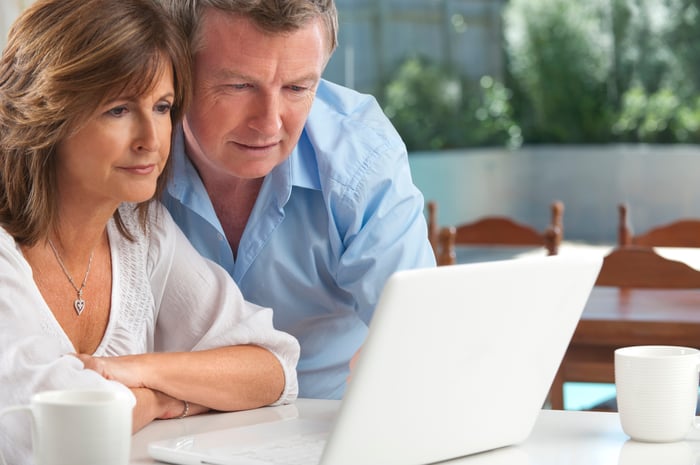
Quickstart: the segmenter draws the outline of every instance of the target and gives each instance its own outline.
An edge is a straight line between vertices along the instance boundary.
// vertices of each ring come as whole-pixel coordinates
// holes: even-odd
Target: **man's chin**
[[[251,160],[243,163],[238,163],[235,167],[231,167],[231,169],[227,170],[231,175],[241,179],[255,179],[262,178],[268,175],[277,165],[281,164],[285,160],[280,160],[276,163],[272,163],[270,160],[258,161]]]

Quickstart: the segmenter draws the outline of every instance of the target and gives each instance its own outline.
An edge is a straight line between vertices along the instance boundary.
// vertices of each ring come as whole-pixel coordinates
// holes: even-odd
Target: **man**
[[[399,269],[434,266],[435,262],[427,237],[422,195],[412,183],[405,146],[373,98],[321,80],[322,73],[336,45],[337,13],[332,0],[163,0],[188,36],[193,52],[194,87],[193,103],[174,142],[174,176],[164,200],[176,221],[203,255],[221,264],[235,279],[247,300],[275,309],[275,326],[296,336],[302,346],[298,370],[300,397],[340,398],[343,394],[351,360],[362,344],[380,292],[388,276]]]

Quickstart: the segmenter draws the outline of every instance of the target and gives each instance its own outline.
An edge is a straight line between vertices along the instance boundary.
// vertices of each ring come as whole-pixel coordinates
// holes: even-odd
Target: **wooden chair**
[[[642,234],[634,235],[632,226],[629,220],[629,206],[625,204],[619,204],[619,211],[618,245],[622,247],[631,246],[662,247],[700,247],[700,220],[696,219],[682,219],[652,228]]]
[[[658,254],[651,247],[631,246],[614,248],[605,258],[595,286],[618,287],[619,302],[625,302],[627,292],[632,288],[643,289],[700,289],[700,271],[681,262],[667,259]],[[551,408],[563,410],[563,387],[565,382],[614,383],[613,367],[614,351],[617,347],[604,346],[599,342],[594,345],[582,347],[571,343],[564,357],[554,381],[550,393]],[[650,340],[644,343],[655,344],[660,341]],[[571,340],[576,342],[576,332]],[[700,347],[700,338],[697,343]]]
[[[431,245],[437,261],[440,253],[440,248],[438,236],[440,227],[439,227],[437,219],[437,203],[434,201],[430,201],[427,203],[428,219],[427,223],[428,229],[428,238]]]
[[[452,226],[440,228],[437,241],[438,245],[436,252],[436,259],[438,266],[447,265],[452,265],[456,263],[456,252],[455,245],[456,229]]]
[[[452,264],[456,263],[456,258],[454,244],[454,236],[455,232],[453,227],[445,227],[441,228],[438,223],[437,216],[437,204],[434,200],[427,203],[428,219],[427,223],[428,229],[428,238],[430,243],[438,266]]]
[[[435,202],[428,202],[429,220],[429,234],[431,234],[433,247],[438,265],[450,265],[456,262],[455,246],[542,246],[546,248],[548,255],[556,255],[563,238],[563,218],[564,206],[562,202],[556,201],[551,204],[551,221],[548,227],[541,233],[532,227],[504,216],[487,216],[470,223],[441,228],[437,224],[437,206]]]

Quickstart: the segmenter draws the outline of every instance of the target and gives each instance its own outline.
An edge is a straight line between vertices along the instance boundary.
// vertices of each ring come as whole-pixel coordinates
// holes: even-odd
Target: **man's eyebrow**
[[[315,73],[311,73],[306,75],[298,77],[292,80],[292,82],[307,82],[305,81],[317,82],[320,80],[320,76]]]
[[[252,78],[244,75],[238,72],[233,71],[228,69],[220,69],[213,73],[214,77],[218,79],[233,79],[252,80]]]
[[[212,74],[216,79],[223,80],[227,80],[232,79],[247,82],[257,82],[257,79],[252,76],[239,72],[226,69],[221,69]],[[295,82],[316,82],[320,80],[320,76],[315,73],[308,73],[310,74],[290,78],[285,81],[292,83]]]

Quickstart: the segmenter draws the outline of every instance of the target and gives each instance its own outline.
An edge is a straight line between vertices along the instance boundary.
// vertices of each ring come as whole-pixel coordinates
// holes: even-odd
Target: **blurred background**
[[[556,198],[565,202],[565,239],[590,243],[614,243],[616,235],[618,202],[629,202],[633,227],[640,231],[679,217],[700,216],[700,191],[696,173],[700,172],[700,53],[699,0],[337,0],[340,16],[340,46],[326,69],[326,78],[375,95],[407,143],[415,181],[427,198],[438,201],[440,224],[453,224],[489,214],[505,214],[544,228],[549,218],[548,204]]]

